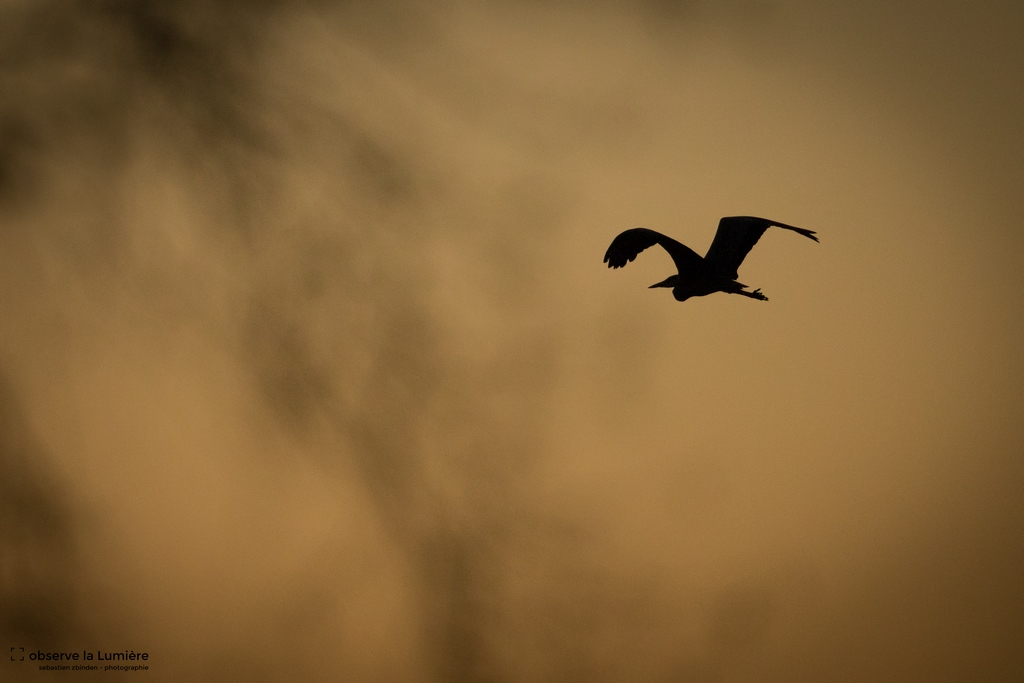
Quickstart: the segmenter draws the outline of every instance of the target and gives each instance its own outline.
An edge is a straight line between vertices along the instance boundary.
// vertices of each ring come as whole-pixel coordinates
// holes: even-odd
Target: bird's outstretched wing
[[[622,232],[613,240],[604,257],[604,261],[611,268],[619,268],[634,260],[640,252],[655,244],[662,246],[670,255],[680,273],[699,267],[703,259],[689,248],[679,242],[656,231],[644,228],[634,228]]]
[[[716,235],[704,259],[707,265],[733,280],[738,277],[738,268],[748,253],[767,229],[774,226],[794,231],[817,242],[815,231],[799,228],[763,218],[744,216],[725,217],[720,220]]]

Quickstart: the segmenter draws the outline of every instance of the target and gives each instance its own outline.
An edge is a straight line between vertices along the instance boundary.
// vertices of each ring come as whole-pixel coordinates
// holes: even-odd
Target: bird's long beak
[[[671,276],[665,280],[654,284],[648,287],[650,288],[667,288],[675,286],[673,282],[674,276]]]

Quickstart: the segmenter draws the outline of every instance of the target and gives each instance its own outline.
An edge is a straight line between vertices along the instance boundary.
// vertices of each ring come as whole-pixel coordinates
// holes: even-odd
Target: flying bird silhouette
[[[677,267],[678,273],[650,286],[650,288],[671,287],[676,300],[684,301],[691,297],[720,292],[738,294],[763,301],[769,300],[758,288],[748,293],[747,286],[737,281],[738,268],[748,253],[767,229],[774,226],[793,231],[818,242],[815,232],[762,218],[746,216],[721,218],[714,240],[703,258],[683,244],[656,231],[644,228],[628,229],[614,238],[605,255],[604,261],[612,269],[623,267],[651,245],[658,244],[668,252]]]

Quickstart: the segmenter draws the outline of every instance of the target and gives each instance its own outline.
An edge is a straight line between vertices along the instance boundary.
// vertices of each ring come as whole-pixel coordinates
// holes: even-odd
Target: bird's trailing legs
[[[739,294],[755,299],[762,301],[769,301],[768,297],[761,293],[761,290],[758,288],[752,292],[742,291],[737,291],[733,293]]]

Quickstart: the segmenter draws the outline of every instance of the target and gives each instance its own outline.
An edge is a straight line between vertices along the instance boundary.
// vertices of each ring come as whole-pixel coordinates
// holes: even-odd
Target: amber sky
[[[33,649],[147,650],[151,680],[835,682],[1010,681],[1024,672],[1024,127],[1024,12],[1018,3],[603,0],[550,2],[5,0],[0,6],[0,643]],[[667,291],[645,288],[673,272],[668,256],[653,249],[621,272],[603,267],[602,252],[620,230],[641,225],[667,232],[703,254],[722,215],[759,215],[818,231],[820,245],[781,230],[767,232],[740,269],[740,280],[770,296],[769,304],[723,294],[676,303]],[[5,659],[0,679],[34,680],[46,674]]]

